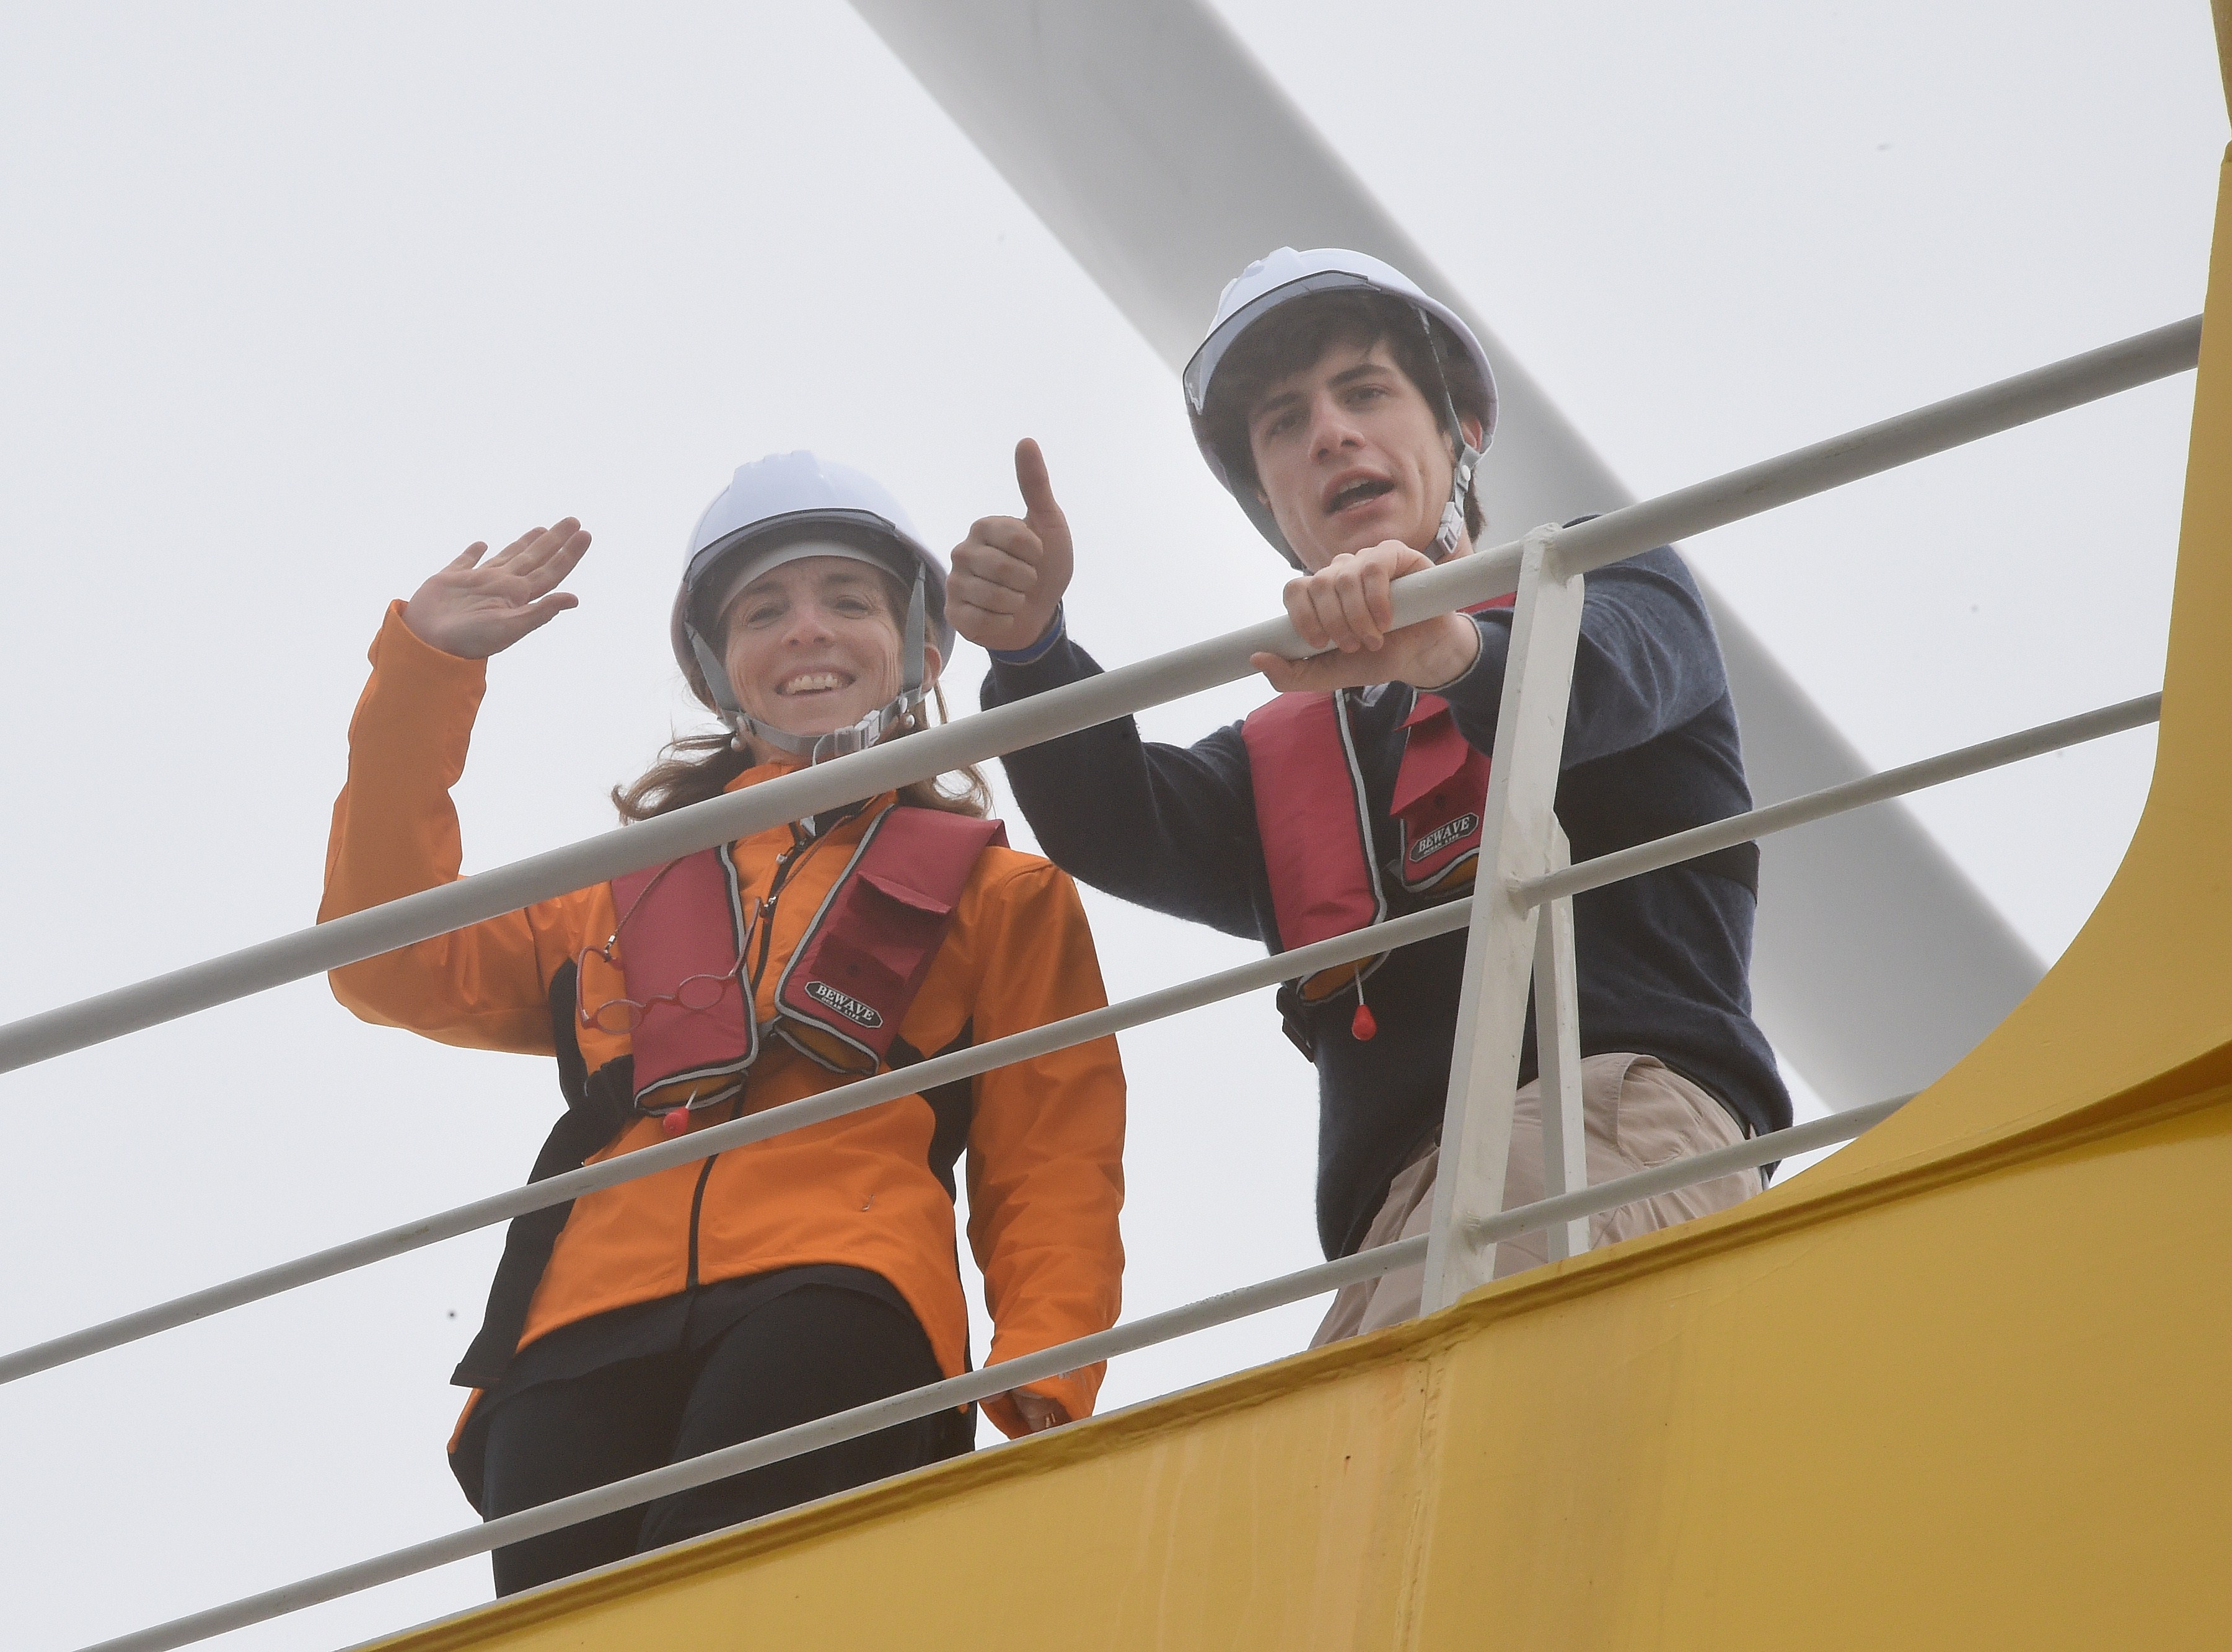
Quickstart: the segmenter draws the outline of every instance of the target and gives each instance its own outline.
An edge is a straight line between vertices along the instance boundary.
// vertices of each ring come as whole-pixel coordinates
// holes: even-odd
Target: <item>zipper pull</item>
[[[1371,1042],[1378,1032],[1376,1018],[1364,1000],[1362,971],[1359,968],[1356,979],[1358,1006],[1352,1018],[1351,1029],[1353,1038],[1360,1042]]]

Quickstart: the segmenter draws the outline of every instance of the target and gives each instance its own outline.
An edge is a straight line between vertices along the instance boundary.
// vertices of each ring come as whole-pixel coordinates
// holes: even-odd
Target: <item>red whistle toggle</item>
[[[1352,1019],[1352,1035],[1358,1042],[1370,1041],[1376,1036],[1377,1029],[1376,1019],[1367,1006],[1360,1001]]]
[[[678,1137],[690,1129],[689,1111],[684,1107],[676,1107],[660,1116],[660,1128],[667,1137]]]

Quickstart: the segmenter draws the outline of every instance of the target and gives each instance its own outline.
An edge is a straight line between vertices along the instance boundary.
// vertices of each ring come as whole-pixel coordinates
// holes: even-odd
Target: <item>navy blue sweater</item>
[[[1664,547],[1588,575],[1556,807],[1578,861],[1749,808],[1734,708],[1712,625],[1694,581],[1675,551]],[[1189,748],[1145,742],[1128,717],[1009,755],[1003,763],[1015,796],[1048,857],[1074,876],[1122,899],[1280,946],[1241,725],[1220,729]],[[1755,906],[1756,848],[1749,845],[1582,894],[1574,901],[1582,1052],[1653,1054],[1714,1094],[1755,1133],[1788,1126],[1791,1106],[1765,1039],[1751,1018],[1748,970]],[[1367,993],[1379,1030],[1369,1043],[1353,1038],[1349,994],[1301,1014],[1314,1053],[1320,1093],[1317,1215],[1326,1255],[1348,1254],[1359,1245],[1397,1169],[1442,1122],[1466,936],[1461,931],[1400,949],[1371,979]],[[1376,859],[1400,852],[1389,807],[1415,692],[1396,683],[1351,696],[1351,717],[1372,814]],[[1483,753],[1491,749],[1511,632],[1509,609],[1475,615],[1482,633],[1478,663],[1460,680],[1439,690],[1464,737]],[[996,663],[981,695],[989,708],[1096,674],[1101,668],[1067,637],[1028,666]],[[1426,904],[1386,878],[1391,917]],[[1521,1082],[1536,1072],[1531,1013]]]

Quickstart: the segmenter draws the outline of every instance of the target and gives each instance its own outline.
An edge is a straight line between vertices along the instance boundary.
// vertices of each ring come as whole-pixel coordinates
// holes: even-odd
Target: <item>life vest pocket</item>
[[[997,823],[911,808],[894,808],[879,823],[856,861],[802,938],[776,987],[779,1036],[818,1062],[840,1072],[873,1071],[886,1059],[902,1020],[937,956],[972,866],[983,848],[1002,836]]]
[[[925,974],[951,914],[951,905],[866,869],[844,886],[835,905],[786,972],[784,1012],[800,1011],[827,1027],[870,1034],[884,1031],[889,1008],[911,1001],[921,974]]]

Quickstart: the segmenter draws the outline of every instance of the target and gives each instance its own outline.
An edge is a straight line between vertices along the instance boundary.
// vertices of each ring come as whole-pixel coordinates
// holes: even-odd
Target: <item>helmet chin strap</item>
[[[1437,565],[1457,553],[1466,539],[1465,504],[1470,494],[1474,473],[1483,455],[1464,440],[1460,429],[1450,497],[1445,505],[1429,556]]]
[[[1423,310],[1414,310],[1426,334],[1439,382],[1444,415],[1455,451],[1450,497],[1444,507],[1431,548],[1425,553],[1437,565],[1457,552],[1466,537],[1465,509],[1476,469],[1483,457],[1482,450],[1470,444],[1455,408],[1444,353],[1431,321]]]
[[[737,749],[742,750],[747,739],[802,758],[809,765],[868,748],[887,736],[926,696],[926,599],[925,577],[918,573],[911,596],[902,638],[903,678],[899,695],[851,725],[818,735],[802,735],[771,725],[743,710],[734,696],[725,668],[692,623],[685,623],[685,633],[715,704]]]

